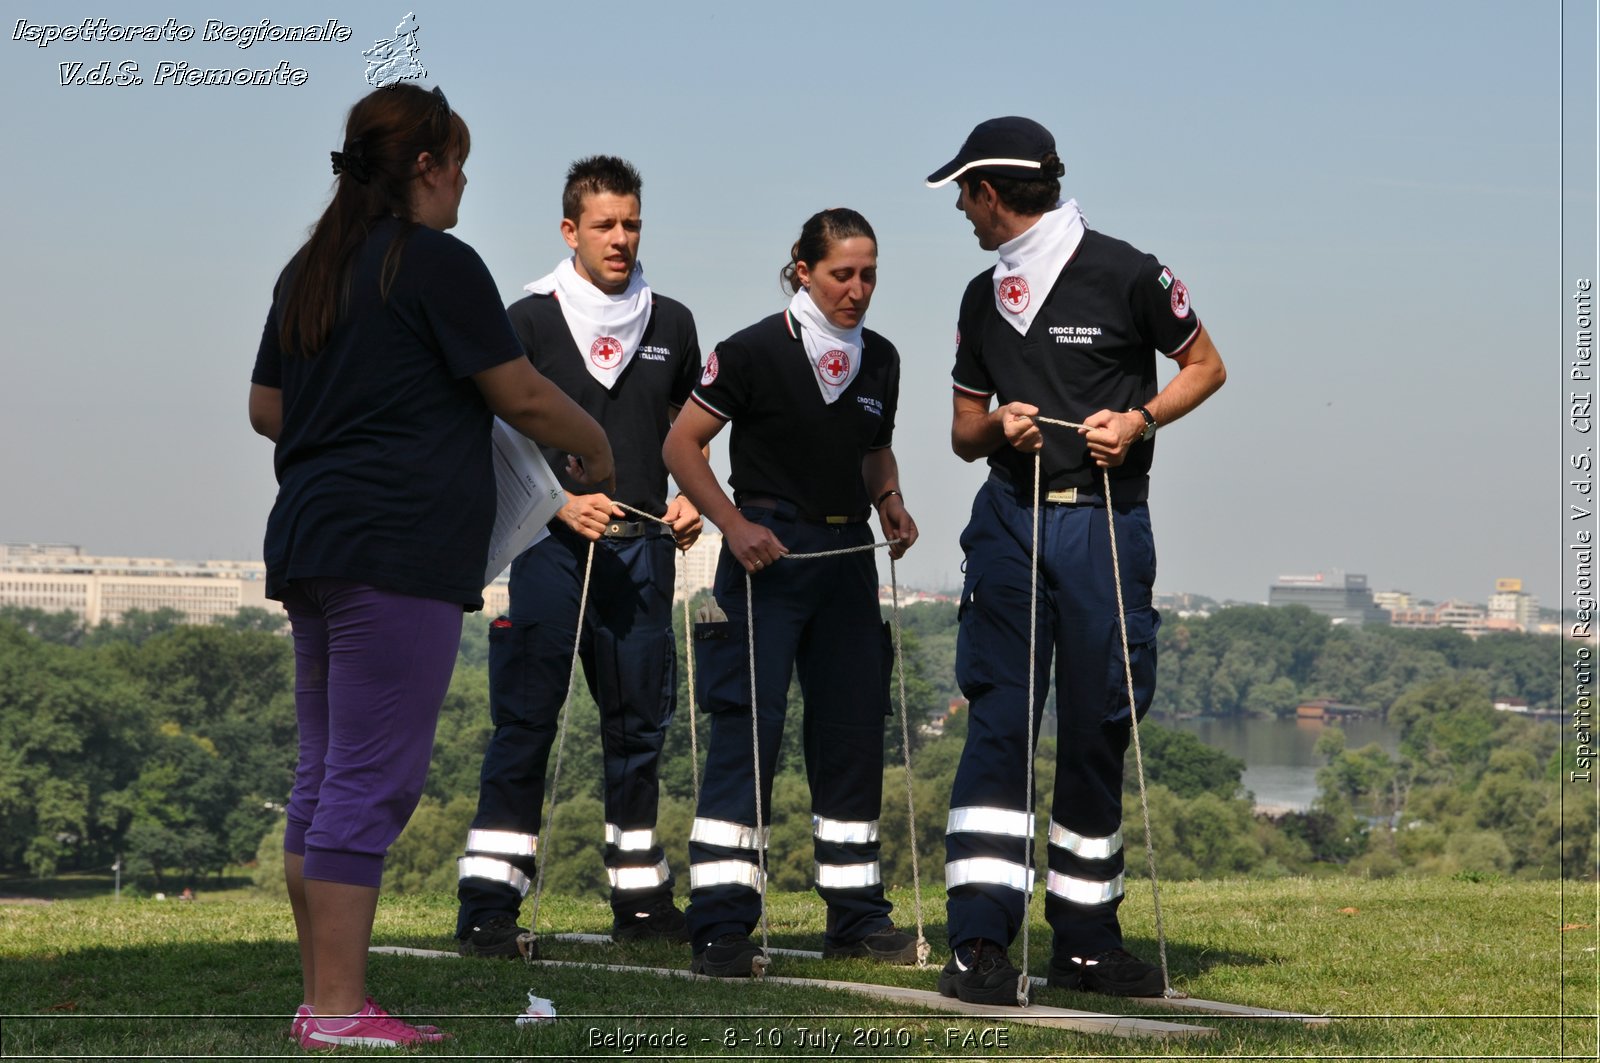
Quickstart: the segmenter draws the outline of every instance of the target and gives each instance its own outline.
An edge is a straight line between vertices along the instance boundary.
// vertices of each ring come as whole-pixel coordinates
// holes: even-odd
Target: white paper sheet
[[[492,435],[493,464],[497,495],[497,510],[491,536],[489,559],[484,581],[485,586],[493,582],[519,554],[549,534],[546,525],[565,501],[565,493],[535,443],[495,417]]]

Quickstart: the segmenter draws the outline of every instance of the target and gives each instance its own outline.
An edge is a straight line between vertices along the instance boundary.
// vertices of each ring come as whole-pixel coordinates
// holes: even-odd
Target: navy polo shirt
[[[522,347],[536,368],[602,425],[613,450],[616,470],[616,489],[609,497],[659,517],[666,511],[667,470],[660,451],[670,424],[669,408],[685,404],[702,370],[695,321],[686,306],[657,294],[640,346],[611,389],[604,388],[589,372],[565,322],[556,295],[531,295],[514,303],[507,311]],[[566,455],[553,448],[542,448],[547,461],[565,489],[575,494],[594,493],[595,487],[572,480],[566,473]]]
[[[991,270],[971,280],[961,302],[953,382],[956,391],[1005,404],[1016,400],[1037,406],[1043,416],[1079,423],[1102,408],[1121,412],[1146,403],[1157,393],[1156,351],[1175,356],[1187,348],[1201,328],[1182,283],[1154,257],[1094,230],[1086,230],[1074,255],[1063,268],[1025,336],[1001,318],[995,304]],[[1081,436],[1073,429],[1044,426],[1041,478],[1045,490],[1099,485],[1102,477]],[[988,457],[989,466],[1016,485],[1031,484],[1033,456],[1003,444]],[[1123,464],[1109,470],[1113,480],[1144,478],[1149,474],[1155,439],[1133,444]]]
[[[348,579],[403,594],[479,607],[496,500],[490,453],[491,414],[470,376],[523,355],[488,270],[473,248],[445,233],[416,225],[394,246],[404,223],[392,217],[377,224],[355,255],[345,312],[321,351],[309,358],[280,351],[279,304],[292,263],[279,278],[251,381],[283,391],[283,426],[273,457],[280,489],[269,518],[264,545],[268,597],[281,598],[289,581],[320,577]],[[380,285],[391,249],[393,269],[386,295]]]
[[[731,421],[730,482],[737,498],[774,497],[790,501],[808,518],[863,515],[871,508],[860,466],[866,451],[892,445],[900,369],[898,353],[892,344],[877,333],[863,329],[862,366],[851,384],[831,405],[823,399],[814,368],[805,351],[798,324],[785,309],[726,339],[708,357],[701,381],[692,395],[698,404],[723,421]]]

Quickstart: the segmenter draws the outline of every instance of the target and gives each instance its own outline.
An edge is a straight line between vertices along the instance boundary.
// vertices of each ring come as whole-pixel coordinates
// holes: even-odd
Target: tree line
[[[1339,628],[1304,610],[1238,607],[1162,625],[1160,690],[1141,737],[1152,829],[1164,876],[1416,873],[1552,877],[1593,867],[1592,828],[1579,801],[1558,801],[1558,728],[1492,709],[1494,697],[1522,697],[1534,706],[1559,707],[1562,639],[1551,637]],[[128,874],[153,889],[185,884],[253,859],[263,888],[280,889],[282,820],[295,758],[291,647],[278,614],[248,609],[226,624],[187,626],[176,613],[130,613],[119,622],[87,630],[68,615],[0,608],[0,870],[44,876],[66,870],[104,870],[120,857]],[[1200,710],[1279,716],[1317,695],[1371,706],[1401,730],[1400,752],[1347,748],[1335,727],[1323,739],[1318,803],[1308,812],[1273,818],[1257,815],[1241,786],[1242,762],[1160,722],[1168,716]],[[454,890],[455,867],[475,805],[479,766],[488,740],[487,617],[468,615],[457,668],[440,717],[431,772],[421,806],[389,857],[386,884],[396,890]],[[934,604],[903,609],[912,802],[922,882],[939,880],[949,791],[964,738],[965,712],[953,711],[956,607]],[[571,705],[554,818],[545,822],[546,887],[561,892],[605,888],[598,713],[580,681]],[[808,889],[811,864],[809,803],[797,726],[789,726],[774,782],[770,879],[776,889]],[[666,738],[658,829],[682,887],[695,800],[685,670],[679,662],[680,710]],[[889,719],[882,830],[884,881],[909,886],[912,867],[900,720]],[[1041,819],[1047,817],[1054,739],[1048,716],[1036,767]],[[1126,802],[1128,845],[1143,844],[1140,800]],[[703,714],[697,722],[701,745],[709,728]]]

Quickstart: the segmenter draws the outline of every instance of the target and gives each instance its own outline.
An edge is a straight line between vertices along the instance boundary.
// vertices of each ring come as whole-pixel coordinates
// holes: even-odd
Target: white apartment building
[[[89,626],[118,621],[128,610],[153,611],[165,608],[181,612],[189,623],[203,624],[234,615],[241,607],[281,608],[265,598],[265,565],[259,561],[189,561],[155,558],[85,555],[79,545],[60,543],[0,542],[0,604],[76,614]],[[723,538],[720,532],[706,531],[689,551],[677,555],[674,603],[711,588]],[[510,609],[507,573],[484,589],[485,611],[489,616],[502,615]]]
[[[723,541],[722,532],[706,529],[688,551],[678,553],[673,603],[690,598],[701,591],[710,589],[713,585],[717,563]]]
[[[1487,612],[1489,621],[1514,630],[1537,631],[1539,626],[1539,608],[1537,596],[1523,592],[1521,578],[1501,578],[1496,580],[1495,592],[1489,599]]]
[[[201,624],[235,614],[241,607],[279,608],[264,598],[265,565],[258,561],[199,561],[86,555],[74,544],[0,543],[0,604],[76,613],[88,626],[117,621],[129,610],[152,611],[165,608],[182,612],[188,622]]]

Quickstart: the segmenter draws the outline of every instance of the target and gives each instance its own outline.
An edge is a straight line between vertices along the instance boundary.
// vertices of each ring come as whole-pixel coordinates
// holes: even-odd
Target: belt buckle
[[[844,515],[838,516],[830,515],[824,517],[825,522],[830,525],[842,525],[850,523],[850,519],[848,515]]]
[[[613,521],[608,524],[604,534],[608,537],[622,537],[631,531],[631,522],[627,522],[618,520],[620,521]]]
[[[1046,496],[1046,501],[1052,503],[1075,504],[1077,500],[1078,489],[1074,487],[1050,491]]]

